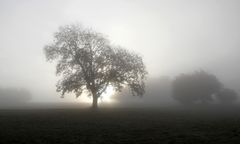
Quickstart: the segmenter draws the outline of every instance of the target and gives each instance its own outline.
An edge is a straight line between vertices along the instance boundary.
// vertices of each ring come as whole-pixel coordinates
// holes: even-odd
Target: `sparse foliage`
[[[112,86],[116,91],[120,91],[124,85],[128,85],[131,90],[133,95],[138,95],[142,96],[144,93],[144,81],[147,73],[143,62],[141,56],[120,47],[116,47],[111,45],[109,41],[100,33],[98,33],[90,29],[83,28],[78,24],[73,25],[67,25],[59,28],[59,31],[55,33],[53,43],[48,45],[44,47],[45,54],[48,61],[56,60],[57,64],[56,69],[56,75],[61,76],[61,78],[57,84],[57,91],[62,92],[62,96],[67,92],[74,92],[78,98],[83,92],[86,92],[93,97],[93,107],[96,108],[98,99],[108,86]]]

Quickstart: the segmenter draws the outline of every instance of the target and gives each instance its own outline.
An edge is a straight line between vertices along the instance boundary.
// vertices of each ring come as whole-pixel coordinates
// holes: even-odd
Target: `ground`
[[[240,113],[236,112],[220,111],[211,110],[206,112],[205,110],[170,109],[164,108],[152,109],[154,108],[103,108],[97,111],[93,111],[88,109],[67,108],[69,109],[44,109],[0,110],[0,144],[21,143],[32,143],[36,144],[51,143],[68,143],[73,144],[77,143],[100,144],[122,143],[151,144],[157,143],[161,144],[168,143],[183,143],[187,144],[194,143],[208,144],[215,143],[221,144],[230,143],[239,143],[240,139]]]

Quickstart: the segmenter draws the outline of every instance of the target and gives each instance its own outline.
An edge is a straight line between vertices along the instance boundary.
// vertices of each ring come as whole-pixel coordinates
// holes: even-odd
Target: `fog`
[[[153,0],[100,0],[90,0],[86,1],[80,0],[53,0],[49,1],[25,0],[20,1],[16,0],[0,0],[0,7],[0,85],[1,89],[10,87],[27,89],[31,94],[32,97],[31,102],[46,102],[50,103],[59,102],[76,102],[87,101],[86,96],[82,96],[76,99],[74,95],[67,95],[65,99],[60,98],[60,93],[57,93],[55,85],[58,79],[55,74],[55,64],[47,62],[43,51],[43,47],[52,41],[54,32],[56,32],[60,26],[77,22],[104,34],[110,39],[112,43],[136,52],[142,56],[148,71],[148,79],[146,83],[146,93],[142,98],[136,97],[126,94],[120,97],[111,96],[117,103],[126,104],[136,103],[144,105],[162,105],[177,103],[171,96],[170,87],[168,83],[164,82],[160,84],[163,77],[173,81],[176,76],[182,73],[191,73],[197,70],[203,70],[214,75],[227,87],[235,90],[240,94],[240,67],[239,63],[240,59],[239,55],[240,51],[240,27],[240,1],[236,0]],[[158,84],[152,84],[153,80]]]

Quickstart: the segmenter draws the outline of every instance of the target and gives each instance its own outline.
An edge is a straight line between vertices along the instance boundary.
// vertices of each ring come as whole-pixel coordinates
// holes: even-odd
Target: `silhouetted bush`
[[[197,71],[192,74],[182,74],[178,76],[177,77],[173,82],[173,97],[178,101],[184,104],[195,104],[200,103],[205,104],[210,102],[213,101],[212,96],[220,91],[222,87],[222,85],[216,77],[217,76],[215,76],[204,71]]]
[[[237,100],[238,96],[237,92],[232,89],[225,88],[222,90],[217,94],[216,95],[217,99],[221,102],[219,103],[226,104],[230,104]]]

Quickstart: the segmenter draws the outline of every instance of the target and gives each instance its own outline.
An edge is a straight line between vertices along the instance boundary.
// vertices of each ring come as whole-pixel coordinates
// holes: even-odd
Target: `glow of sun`
[[[102,93],[101,97],[99,97],[98,102],[99,103],[112,103],[115,101],[112,99],[112,95],[113,96],[115,92],[113,87],[109,86],[110,87],[107,87],[106,91]],[[81,98],[80,96],[78,101],[81,102],[88,103],[92,103],[92,97],[88,97],[85,95],[84,94]]]
[[[115,92],[113,87],[109,86],[106,90],[106,92],[104,92],[100,98],[100,102],[99,100],[100,104],[101,102],[112,103],[113,101],[112,96],[113,96]]]

